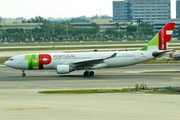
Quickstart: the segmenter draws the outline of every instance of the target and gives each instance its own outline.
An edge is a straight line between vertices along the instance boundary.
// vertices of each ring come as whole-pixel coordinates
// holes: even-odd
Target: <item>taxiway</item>
[[[137,84],[146,84],[149,86],[179,86],[180,82],[180,74],[178,73],[143,73],[143,72],[164,70],[175,71],[180,70],[180,65],[176,64],[162,64],[150,65],[138,64],[140,65],[136,65],[127,67],[116,68],[110,69],[106,69],[94,70],[95,74],[92,78],[91,76],[85,77],[82,75],[84,71],[75,71],[69,74],[62,75],[58,75],[55,70],[33,70],[25,71],[26,73],[26,77],[22,77],[21,75],[21,71],[3,66],[0,67],[0,89],[65,89],[63,88],[72,89],[83,89],[90,88],[88,89],[105,88],[115,88],[130,87],[134,87],[136,83]]]
[[[21,77],[21,71],[5,67],[6,66],[0,66],[0,120],[10,120],[14,119],[23,120],[40,120],[38,119],[49,120],[49,119],[56,120],[62,119],[69,120],[108,120],[110,119],[117,120],[121,119],[126,120],[180,120],[180,116],[179,112],[180,108],[180,96],[178,95],[145,94],[141,93],[133,94],[129,93],[99,94],[75,94],[71,95],[63,94],[65,95],[56,94],[52,95],[40,94],[37,92],[46,90],[89,89],[110,89],[126,87],[134,87],[135,84],[145,84],[149,86],[180,86],[180,73],[142,73],[142,71],[175,70],[179,70],[180,65],[176,64],[169,64],[149,65],[145,65],[141,64],[138,65],[120,68],[106,69],[95,70],[95,76],[91,77],[85,77],[82,75],[83,71],[76,71],[66,75],[57,75],[55,71],[46,71],[42,70],[38,71],[26,71],[27,77]]]

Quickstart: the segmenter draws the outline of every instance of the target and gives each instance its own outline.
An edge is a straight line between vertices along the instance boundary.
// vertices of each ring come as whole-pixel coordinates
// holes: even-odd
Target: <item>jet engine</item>
[[[74,70],[71,69],[73,68],[68,65],[57,65],[57,74],[63,74],[69,73]]]

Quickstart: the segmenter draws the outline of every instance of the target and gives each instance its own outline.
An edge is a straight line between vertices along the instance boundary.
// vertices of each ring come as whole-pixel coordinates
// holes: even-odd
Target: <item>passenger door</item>
[[[18,60],[18,64],[23,64],[23,59],[24,57],[23,56],[19,56]]]

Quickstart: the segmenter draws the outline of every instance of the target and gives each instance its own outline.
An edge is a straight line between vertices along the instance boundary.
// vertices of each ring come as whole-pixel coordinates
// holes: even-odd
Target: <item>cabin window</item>
[[[8,60],[13,61],[13,59],[11,58]]]

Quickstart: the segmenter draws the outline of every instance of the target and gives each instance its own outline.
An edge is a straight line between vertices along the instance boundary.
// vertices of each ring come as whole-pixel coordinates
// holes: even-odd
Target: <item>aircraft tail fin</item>
[[[169,41],[170,41],[173,31],[175,24],[176,23],[171,22],[169,23],[167,23],[156,35],[146,46],[139,50],[141,51],[156,50],[167,50]]]

